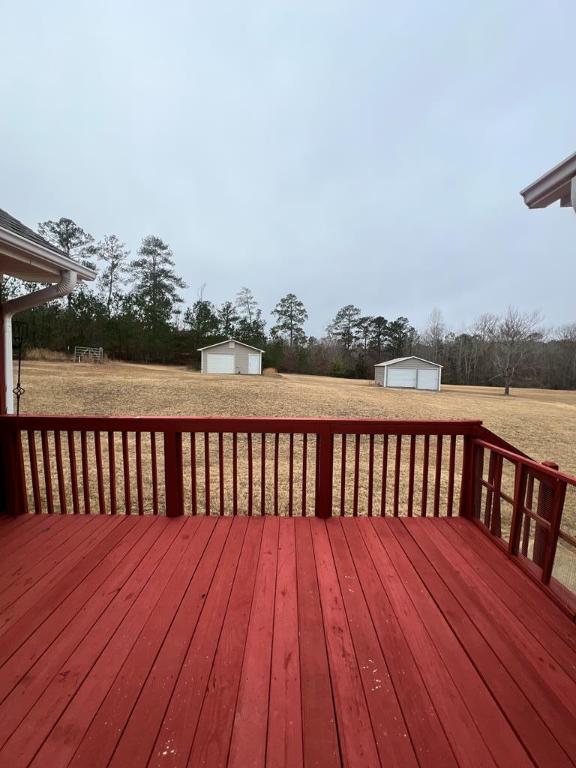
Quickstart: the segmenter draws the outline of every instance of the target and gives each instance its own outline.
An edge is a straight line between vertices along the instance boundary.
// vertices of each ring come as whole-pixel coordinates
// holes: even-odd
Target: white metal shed
[[[442,365],[414,356],[409,356],[389,360],[375,365],[375,383],[380,386],[391,388],[404,388],[440,391]]]
[[[209,374],[239,374],[258,375],[262,373],[262,360],[263,350],[246,344],[232,338],[200,349],[201,355],[201,372]]]

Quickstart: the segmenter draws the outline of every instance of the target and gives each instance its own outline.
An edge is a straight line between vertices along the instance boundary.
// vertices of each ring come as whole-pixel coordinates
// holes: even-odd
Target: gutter
[[[559,200],[561,207],[572,207],[576,212],[576,152],[519,192],[528,208],[543,208]]]
[[[60,282],[29,294],[6,301],[2,306],[2,311],[4,342],[4,355],[5,381],[3,385],[5,389],[7,414],[14,413],[13,398],[12,323],[12,319],[15,314],[58,298],[62,298],[72,292],[78,281],[78,271],[66,270],[61,272]]]
[[[53,272],[55,268],[60,271],[74,271],[80,279],[91,280],[96,278],[96,271],[82,265],[57,251],[45,247],[12,232],[0,226],[0,242],[27,255],[12,254],[13,257],[17,258],[23,263],[35,266],[35,259],[45,262],[48,269]]]

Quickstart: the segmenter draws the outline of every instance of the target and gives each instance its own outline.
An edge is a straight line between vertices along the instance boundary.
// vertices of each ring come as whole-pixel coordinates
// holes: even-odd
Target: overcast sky
[[[70,217],[98,238],[115,232],[135,251],[142,236],[157,233],[172,246],[178,269],[189,285],[184,298],[191,303],[205,282],[204,296],[217,303],[233,297],[242,284],[252,288],[266,315],[283,293],[294,291],[309,309],[308,333],[320,334],[339,306],[354,302],[367,314],[405,315],[419,328],[437,306],[450,326],[460,329],[484,311],[500,312],[509,304],[542,311],[549,326],[575,320],[576,216],[570,209],[527,210],[518,191],[576,149],[574,56],[575,0],[462,0],[385,2],[292,0],[214,0],[19,2],[0,1],[0,141],[0,205],[32,227],[47,218]]]

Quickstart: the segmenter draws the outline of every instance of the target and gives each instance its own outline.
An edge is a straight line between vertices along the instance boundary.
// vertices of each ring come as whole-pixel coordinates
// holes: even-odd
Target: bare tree
[[[442,314],[439,309],[434,308],[430,314],[428,320],[428,324],[421,336],[421,341],[429,350],[433,361],[438,362],[440,358],[443,344],[447,331],[443,319]]]
[[[504,386],[504,394],[508,395],[520,368],[525,364],[534,343],[542,339],[542,332],[540,328],[541,318],[538,312],[523,313],[514,307],[509,307],[505,315],[498,319],[496,323],[488,326],[493,340],[493,363],[497,376],[502,379]]]

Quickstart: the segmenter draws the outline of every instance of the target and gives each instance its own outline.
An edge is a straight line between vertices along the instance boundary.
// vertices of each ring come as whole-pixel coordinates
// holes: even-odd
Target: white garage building
[[[389,360],[375,365],[375,383],[380,386],[392,388],[405,388],[440,391],[442,365],[414,356],[408,356]]]
[[[244,374],[257,375],[262,373],[262,360],[263,350],[251,346],[232,338],[222,342],[199,349],[201,353],[201,372],[209,374]]]

